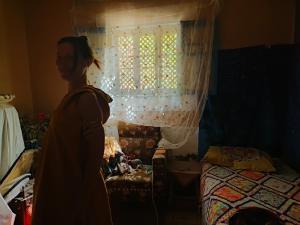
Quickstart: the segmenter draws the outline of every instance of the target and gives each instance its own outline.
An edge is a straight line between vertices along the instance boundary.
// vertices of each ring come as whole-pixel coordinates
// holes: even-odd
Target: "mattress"
[[[241,170],[237,170],[207,163],[203,164],[200,189],[201,194],[200,199],[202,210],[203,225],[222,224],[228,224],[229,218],[233,215],[240,209],[251,207],[260,207],[271,211],[279,216],[286,224],[291,225],[300,224],[300,175],[295,171],[285,164],[277,160],[275,164],[277,171],[276,173],[265,173],[253,171]]]

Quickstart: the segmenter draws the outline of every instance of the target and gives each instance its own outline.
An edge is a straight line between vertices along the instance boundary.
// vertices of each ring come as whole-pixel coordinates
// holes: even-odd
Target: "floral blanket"
[[[236,170],[207,163],[203,164],[201,179],[201,196],[200,203],[202,207],[203,221],[203,225],[222,224],[228,224],[229,218],[233,215],[240,209],[248,207],[260,207],[271,211],[279,216],[286,224],[291,225],[300,224],[300,175],[286,165],[277,161],[275,165],[277,169],[277,173],[266,173],[243,170]]]

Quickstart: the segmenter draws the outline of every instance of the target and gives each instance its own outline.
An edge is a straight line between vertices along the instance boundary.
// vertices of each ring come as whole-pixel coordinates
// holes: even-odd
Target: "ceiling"
[[[195,19],[199,8],[197,8],[199,0],[160,0],[147,1],[143,0],[136,1],[108,0],[79,0],[77,4],[72,11],[72,15],[75,19],[76,25],[105,26],[103,25],[113,26],[132,25],[151,24],[160,22],[171,22]],[[200,0],[200,1],[207,2],[212,0]]]

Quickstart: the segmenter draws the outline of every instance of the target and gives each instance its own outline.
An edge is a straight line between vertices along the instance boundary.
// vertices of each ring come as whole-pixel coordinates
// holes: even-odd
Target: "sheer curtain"
[[[106,127],[115,128],[119,120],[132,123],[161,127],[162,135],[160,146],[167,148],[178,148],[182,146],[198,127],[208,92],[211,62],[214,20],[218,6],[218,0],[199,1],[179,1],[170,3],[163,0],[160,5],[157,3],[153,5],[129,2],[130,4],[116,9],[111,4],[89,5],[80,1],[76,3],[73,11],[74,27],[77,35],[87,35],[96,57],[101,61],[101,71],[92,66],[88,73],[89,84],[102,89],[111,95],[113,99],[111,106],[111,116]],[[159,9],[161,13],[150,15],[155,9]],[[101,20],[101,16],[107,19]],[[187,11],[183,15],[182,11]]]

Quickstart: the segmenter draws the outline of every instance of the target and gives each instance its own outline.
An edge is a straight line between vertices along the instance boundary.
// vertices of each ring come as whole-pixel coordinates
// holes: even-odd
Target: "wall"
[[[0,1],[0,73],[0,93],[13,93],[17,96],[12,103],[16,108],[19,113],[29,113],[33,111],[30,77],[28,61],[28,54],[26,34],[26,29],[24,9],[24,1],[20,0],[14,1]]]
[[[244,47],[264,44],[268,45],[294,43],[295,11],[296,0],[242,0],[225,0],[219,16],[220,47],[223,49]]]
[[[299,44],[300,42],[300,3],[298,0],[296,3],[296,11],[295,26],[295,42]]]
[[[12,75],[10,73],[10,69],[8,65],[9,64],[7,56],[6,56],[8,52],[8,47],[6,44],[7,36],[7,26],[9,26],[5,17],[5,11],[4,4],[1,0],[0,3],[0,28],[1,26],[0,35],[0,50],[1,48],[0,55],[1,60],[0,63],[0,79],[1,77],[0,88],[1,92],[6,93],[11,92],[12,90],[12,83],[11,79]]]
[[[66,85],[59,76],[55,67],[56,47],[56,42],[60,37],[72,34],[72,28],[71,23],[70,10],[72,7],[72,0],[68,0],[60,1],[62,0],[41,1],[29,0],[26,9],[27,26],[28,48],[30,49],[29,54],[30,67],[32,82],[32,90],[34,106],[34,112],[47,112],[51,113],[55,108],[62,97],[66,92]]]

